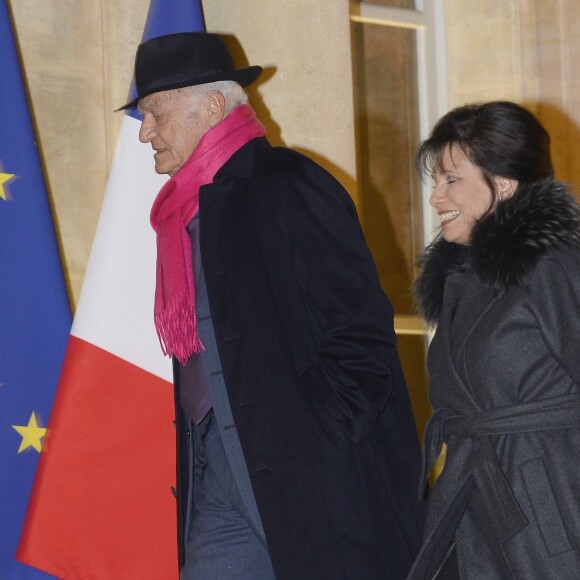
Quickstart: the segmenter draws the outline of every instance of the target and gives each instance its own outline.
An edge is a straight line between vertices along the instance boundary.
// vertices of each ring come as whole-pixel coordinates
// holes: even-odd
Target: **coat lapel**
[[[463,325],[456,329],[453,328],[454,317],[468,277],[464,271],[450,274],[447,278],[444,290],[440,322],[428,353],[428,364],[431,374],[431,388],[429,394],[432,406],[436,408],[457,408],[457,395],[460,394],[461,405],[465,407],[464,412],[471,412],[478,410],[478,406],[468,386],[462,379],[458,371],[452,347],[452,340],[459,340],[461,344],[460,351],[473,325]],[[443,389],[435,390],[433,385],[445,385]],[[451,336],[457,329],[459,336]],[[440,377],[439,381],[434,379],[435,376]]]

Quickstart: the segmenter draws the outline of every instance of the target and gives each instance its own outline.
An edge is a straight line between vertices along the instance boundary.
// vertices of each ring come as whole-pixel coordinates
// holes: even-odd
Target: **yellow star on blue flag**
[[[4,173],[0,172],[0,198],[4,200],[7,200],[8,196],[3,184],[6,184],[10,181],[10,179],[14,177],[14,174],[12,174]]]
[[[40,454],[42,446],[41,439],[45,436],[47,429],[38,426],[35,412],[32,412],[28,424],[25,426],[21,426],[13,425],[12,427],[22,436],[22,440],[18,452],[19,453],[30,447],[35,448]]]

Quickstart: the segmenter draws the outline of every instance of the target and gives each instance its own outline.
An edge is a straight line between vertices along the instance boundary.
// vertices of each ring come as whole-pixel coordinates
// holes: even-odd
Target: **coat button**
[[[187,428],[186,430],[186,434],[189,439],[191,435],[191,433],[190,428]]]

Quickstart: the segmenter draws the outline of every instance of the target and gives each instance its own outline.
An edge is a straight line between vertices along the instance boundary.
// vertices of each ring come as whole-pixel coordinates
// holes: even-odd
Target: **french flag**
[[[176,506],[171,487],[175,486],[175,437],[171,361],[162,355],[153,320],[156,250],[155,235],[149,224],[149,212],[154,199],[168,177],[155,174],[151,147],[138,141],[140,119],[135,110],[126,111],[111,172],[53,406],[16,559],[60,578],[85,580],[178,579]],[[152,0],[143,40],[170,33],[205,30],[201,0]],[[132,88],[129,98],[137,96]]]

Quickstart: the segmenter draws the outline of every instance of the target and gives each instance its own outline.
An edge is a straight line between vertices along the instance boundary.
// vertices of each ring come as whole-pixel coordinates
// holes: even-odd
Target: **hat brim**
[[[210,83],[224,80],[234,81],[244,87],[250,84],[258,78],[262,71],[262,67],[256,65],[225,73],[219,72],[202,75],[176,82],[161,85],[152,89],[143,92],[136,98],[115,110],[115,112],[136,106],[141,99],[151,94],[159,92]]]

